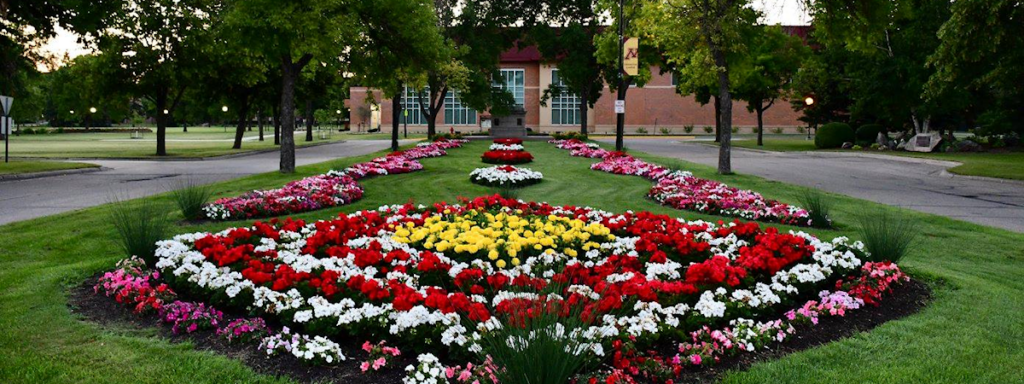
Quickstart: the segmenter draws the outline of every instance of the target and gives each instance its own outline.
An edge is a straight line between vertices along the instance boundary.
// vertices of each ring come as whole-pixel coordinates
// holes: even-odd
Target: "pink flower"
[[[694,365],[700,365],[702,361],[702,359],[700,355],[697,355],[695,354],[690,356],[690,362]]]

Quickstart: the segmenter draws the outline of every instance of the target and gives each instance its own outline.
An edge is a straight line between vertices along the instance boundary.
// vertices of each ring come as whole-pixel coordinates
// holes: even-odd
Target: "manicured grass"
[[[905,269],[934,288],[934,302],[919,313],[831,344],[753,366],[749,371],[728,373],[725,383],[859,383],[961,382],[1002,383],[1021,382],[1024,360],[1024,235],[916,212],[902,212],[914,220],[921,236],[902,262]],[[235,360],[156,337],[154,330],[120,327],[108,328],[76,319],[67,306],[68,289],[99,271],[108,270],[124,255],[119,254],[114,230],[106,215],[105,206],[0,227],[0,383],[164,383],[168,382],[213,383],[234,382],[281,383],[289,380],[256,374]],[[562,204],[586,205],[612,211],[647,210],[690,219],[723,219],[663,207],[643,197],[651,183],[638,177],[620,176],[589,170],[590,159],[575,158],[547,143],[527,142],[527,148],[537,159],[525,166],[544,173],[543,183],[520,190],[520,198]],[[473,142],[465,148],[450,150],[450,156],[423,160],[425,171],[363,180],[366,198],[352,205],[295,216],[307,219],[328,218],[340,213],[395,203],[453,201],[459,196],[475,196],[495,191],[469,182],[468,172],[483,165],[478,158],[489,142]],[[667,166],[692,170],[698,176],[718,179],[737,187],[749,188],[794,204],[807,189],[744,175],[716,176],[712,168],[657,157],[640,156]],[[838,230],[807,230],[825,238],[857,235],[858,215],[895,208],[831,194]],[[213,185],[218,197],[237,194],[248,189],[276,187],[292,179],[328,170],[327,163],[301,167],[298,175],[264,174]],[[216,230],[249,222],[236,222],[183,226],[168,194],[149,199],[165,209],[167,222],[176,233]],[[339,167],[372,157],[365,156],[333,162]]]
[[[14,136],[10,146],[12,156],[46,158],[140,158],[155,157],[156,145],[155,132],[145,133],[142,139],[131,139],[131,134],[127,132],[116,133],[58,133]],[[234,137],[234,127],[189,127],[187,134],[179,127],[171,127],[167,133],[167,149],[169,157],[184,157],[191,158],[216,156],[248,152],[252,151],[274,149],[272,127],[265,128],[264,141],[258,141],[258,131],[254,129],[245,133],[241,150],[231,149]],[[321,139],[318,132],[314,132],[314,140],[310,142],[305,141],[305,131],[295,133],[296,146],[301,146],[346,140],[377,139],[390,139],[390,134],[377,133],[373,134],[331,132],[328,139]],[[410,138],[418,138],[423,136],[410,135]]]
[[[1003,152],[965,153],[922,153],[898,151],[876,151],[865,149],[864,153],[894,156],[900,156],[938,160],[959,162],[963,164],[952,168],[947,171],[956,174],[1018,180],[1024,180],[1024,151]],[[766,138],[763,146],[757,146],[755,140],[741,140],[733,141],[734,146],[744,148],[783,152],[802,151],[817,151],[812,140],[808,140],[804,137],[793,137],[791,138]],[[852,152],[847,149],[842,152]]]
[[[99,167],[93,164],[74,162],[66,162],[39,160],[31,160],[13,159],[8,163],[4,163],[0,158],[0,175],[7,175],[33,173],[51,171]]]

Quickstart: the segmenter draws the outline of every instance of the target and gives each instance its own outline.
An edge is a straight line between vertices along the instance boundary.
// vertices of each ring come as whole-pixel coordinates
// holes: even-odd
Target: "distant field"
[[[30,160],[12,159],[10,163],[5,163],[0,160],[0,175],[6,175],[32,173],[61,170],[98,167],[97,165],[84,163],[70,162],[65,162],[38,160]]]
[[[138,158],[155,157],[156,145],[155,132],[144,133],[142,139],[132,139],[129,131],[116,133],[56,133],[13,136],[10,147],[12,156],[34,158]],[[179,127],[171,127],[167,133],[167,145],[168,157],[192,158],[216,156],[261,150],[274,149],[272,128],[264,131],[264,141],[258,141],[259,132],[255,129],[245,133],[241,150],[231,149],[234,137],[233,127],[189,127],[187,134]],[[298,146],[350,140],[381,139],[391,138],[389,134],[376,133],[372,134],[346,133],[325,130],[323,134],[330,135],[322,139],[319,132],[314,131],[314,140],[310,142],[305,141],[305,132],[296,132],[295,141]],[[72,128],[64,131],[72,132]]]

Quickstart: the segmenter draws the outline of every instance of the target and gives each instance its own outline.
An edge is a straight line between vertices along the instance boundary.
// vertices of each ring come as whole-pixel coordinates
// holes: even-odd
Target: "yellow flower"
[[[505,268],[506,264],[507,263],[503,260],[498,260],[496,263],[496,265],[497,267],[502,269]]]

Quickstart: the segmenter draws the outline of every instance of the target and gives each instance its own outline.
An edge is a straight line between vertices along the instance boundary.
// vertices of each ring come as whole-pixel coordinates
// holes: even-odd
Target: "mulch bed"
[[[87,320],[105,327],[124,327],[140,329],[157,329],[160,335],[174,342],[191,341],[197,350],[212,351],[243,362],[257,372],[275,376],[286,376],[303,383],[400,383],[404,375],[404,367],[415,363],[415,354],[410,350],[397,360],[392,368],[363,374],[358,367],[365,357],[360,347],[364,340],[355,340],[341,347],[350,355],[346,361],[328,367],[308,365],[291,356],[266,357],[254,344],[229,344],[212,331],[201,331],[190,334],[176,335],[154,315],[140,316],[110,298],[95,294],[93,289],[98,277],[93,277],[71,291],[69,303],[72,312],[80,315]],[[777,359],[786,355],[808,349],[870,330],[888,321],[900,319],[915,313],[928,304],[931,298],[931,291],[925,284],[916,280],[912,280],[895,288],[892,294],[886,296],[879,307],[869,306],[850,312],[844,317],[822,317],[817,325],[804,325],[796,327],[798,332],[785,341],[755,353],[746,353],[722,359],[717,365],[697,370],[685,370],[676,382],[713,383],[728,371],[743,370],[758,362]],[[236,316],[225,312],[225,323]]]

